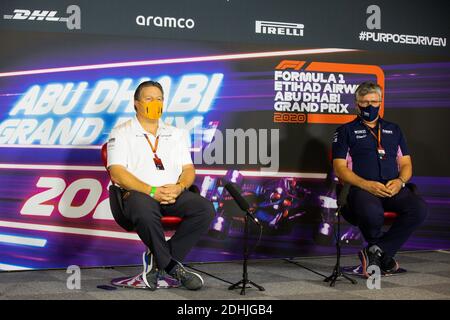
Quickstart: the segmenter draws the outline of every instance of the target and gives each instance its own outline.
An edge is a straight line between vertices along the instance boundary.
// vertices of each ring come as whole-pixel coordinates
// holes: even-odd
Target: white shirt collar
[[[149,134],[142,126],[137,118],[136,114],[132,119],[132,121],[133,129],[142,134]],[[160,135],[167,132],[170,127],[162,121],[161,117],[158,122],[158,128],[156,134],[156,136]]]

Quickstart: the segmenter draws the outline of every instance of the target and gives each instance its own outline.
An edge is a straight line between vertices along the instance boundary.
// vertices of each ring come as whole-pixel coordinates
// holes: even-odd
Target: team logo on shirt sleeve
[[[115,143],[116,139],[114,138],[110,138],[107,143],[107,149],[109,150],[113,150],[115,147]]]

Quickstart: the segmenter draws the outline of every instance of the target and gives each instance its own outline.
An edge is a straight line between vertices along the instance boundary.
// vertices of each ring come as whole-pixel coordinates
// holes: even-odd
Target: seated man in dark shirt
[[[398,125],[380,118],[379,111],[382,99],[382,91],[380,85],[369,82],[363,82],[357,89],[355,93],[358,113],[358,117],[354,120],[339,127],[334,134],[332,149],[334,171],[341,181],[351,185],[348,197],[348,211],[343,217],[350,221],[354,221],[360,229],[368,245],[359,253],[364,275],[368,277],[367,267],[375,265],[379,267],[383,273],[393,273],[400,267],[394,258],[396,253],[412,234],[423,222],[427,214],[427,208],[426,203],[409,189],[404,186],[412,176],[412,162],[402,133]],[[399,216],[387,232],[383,233],[384,211],[391,211],[398,212]],[[351,167],[347,166],[351,161]]]

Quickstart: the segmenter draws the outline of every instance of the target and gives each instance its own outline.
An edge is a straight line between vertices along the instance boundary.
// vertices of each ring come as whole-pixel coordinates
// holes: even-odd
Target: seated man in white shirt
[[[207,230],[215,214],[212,203],[199,195],[187,190],[193,183],[195,178],[195,170],[189,151],[189,140],[187,131],[164,124],[161,119],[164,98],[162,85],[153,81],[147,81],[140,84],[135,92],[134,99],[136,117],[112,129],[108,143],[108,168],[112,181],[128,192],[123,193],[124,214],[134,226],[137,233],[149,250],[144,257],[144,267],[143,278],[147,286],[152,290],[156,289],[159,270],[164,270],[179,281],[186,289],[197,290],[203,286],[203,280],[198,274],[188,271],[180,263]],[[166,241],[160,219],[165,215],[179,216],[184,219],[171,239]]]

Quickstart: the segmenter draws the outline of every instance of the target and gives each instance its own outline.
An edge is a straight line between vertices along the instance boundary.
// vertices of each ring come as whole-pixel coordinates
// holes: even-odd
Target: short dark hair
[[[136,89],[134,95],[134,100],[139,100],[140,96],[141,90],[146,87],[156,87],[161,90],[161,91],[164,96],[164,92],[162,87],[160,83],[158,82],[149,80],[141,83],[139,85]]]
[[[357,88],[355,92],[355,98],[357,101],[358,97],[360,97],[364,96],[370,93],[377,93],[381,99],[382,95],[382,87],[376,83],[368,81],[365,82],[361,83]]]

